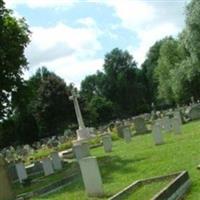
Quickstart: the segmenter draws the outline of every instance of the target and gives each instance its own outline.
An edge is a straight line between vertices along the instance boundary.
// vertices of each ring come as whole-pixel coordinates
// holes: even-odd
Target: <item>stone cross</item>
[[[82,116],[79,105],[78,100],[79,95],[77,93],[75,89],[76,88],[72,88],[72,92],[71,90],[72,96],[68,99],[73,100],[75,111],[77,119],[79,125],[79,129],[75,132],[77,132],[77,141],[75,142],[78,142],[89,139],[90,137],[89,131],[88,128],[85,127]]]
[[[79,125],[79,129],[84,129],[85,127],[82,116],[79,105],[78,100],[79,96],[76,91],[74,87],[71,91],[72,94],[73,95],[68,98],[71,100],[73,100],[75,111],[77,119]]]

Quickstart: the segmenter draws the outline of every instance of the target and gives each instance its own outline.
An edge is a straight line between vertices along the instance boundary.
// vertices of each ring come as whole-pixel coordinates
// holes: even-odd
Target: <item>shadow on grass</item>
[[[103,182],[105,183],[107,182],[114,181],[112,177],[113,172],[114,173],[118,173],[119,171],[120,175],[122,172],[125,176],[127,173],[127,175],[131,172],[132,172],[136,171],[134,167],[133,168],[133,163],[139,162],[144,160],[148,158],[144,157],[138,158],[129,159],[125,158],[122,158],[118,156],[110,156],[106,155],[108,156],[103,156],[98,158],[98,161],[101,173],[103,178]]]

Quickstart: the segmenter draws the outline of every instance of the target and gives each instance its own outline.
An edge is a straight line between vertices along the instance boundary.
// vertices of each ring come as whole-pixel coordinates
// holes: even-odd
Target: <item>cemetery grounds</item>
[[[104,200],[118,192],[135,181],[141,179],[165,175],[184,170],[188,170],[192,183],[192,185],[190,190],[184,200],[195,200],[200,199],[200,171],[196,168],[200,163],[200,150],[199,146],[200,142],[200,121],[194,121],[182,126],[182,134],[176,135],[173,133],[169,133],[165,134],[165,144],[156,146],[153,141],[152,134],[148,134],[132,137],[132,141],[130,143],[126,144],[122,138],[113,142],[113,151],[110,153],[105,153],[103,147],[99,147],[91,150],[92,155],[97,157],[103,181],[105,196],[101,198],[88,198],[85,193],[84,186],[80,175],[64,188],[54,193],[44,197],[37,197],[33,200],[84,200],[88,199],[95,200],[100,199]],[[131,195],[126,199],[147,200],[154,196],[156,192],[160,191],[168,182],[166,181],[157,185],[153,184],[149,187],[145,187]],[[63,177],[65,172],[60,175],[53,176],[47,181],[53,181],[54,177],[57,179]]]

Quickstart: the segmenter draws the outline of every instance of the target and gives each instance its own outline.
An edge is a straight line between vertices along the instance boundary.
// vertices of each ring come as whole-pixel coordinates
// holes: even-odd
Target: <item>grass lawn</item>
[[[104,153],[103,147],[97,148],[92,150],[92,155],[98,156],[98,161],[100,164],[100,168],[103,180],[105,193],[105,197],[100,199],[106,199],[110,196],[116,193],[133,182],[139,179],[149,178],[153,176],[165,175],[184,170],[188,170],[192,181],[192,185],[191,190],[185,199],[188,200],[195,200],[200,199],[200,172],[196,168],[198,164],[200,164],[200,121],[192,122],[183,126],[181,135],[175,135],[171,133],[165,135],[165,144],[163,145],[155,146],[151,134],[133,137],[131,143],[127,144],[122,140],[116,141],[113,144],[113,153]],[[85,193],[83,183],[80,176],[73,181],[72,184],[63,189],[58,192],[46,197],[36,198],[33,200],[84,200],[88,199]],[[133,196],[129,199],[134,199]],[[90,198],[93,200],[96,198]],[[141,197],[139,200],[143,200]],[[144,200],[148,200],[145,197]]]

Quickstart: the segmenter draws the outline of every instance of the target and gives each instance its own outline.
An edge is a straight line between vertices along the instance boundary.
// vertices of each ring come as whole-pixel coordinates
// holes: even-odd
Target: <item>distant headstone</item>
[[[53,167],[55,170],[61,170],[62,168],[62,162],[60,157],[59,156],[58,152],[54,152],[52,153],[51,154],[51,155]]]
[[[196,105],[192,105],[188,112],[188,115],[191,120],[193,120],[200,119],[200,104],[194,104]]]
[[[48,158],[44,158],[42,161],[43,171],[44,169],[44,175],[47,176],[53,174],[54,172],[51,160]]]
[[[179,119],[176,117],[175,117],[171,119],[172,127],[173,130],[175,134],[180,134],[181,132],[181,127]]]
[[[124,127],[123,130],[123,134],[125,142],[128,143],[131,141],[131,132],[129,128],[128,127]]]
[[[118,124],[116,125],[117,135],[122,138],[123,138],[123,128],[125,127],[120,124]]]
[[[7,164],[5,160],[4,160],[2,156],[0,156],[0,200],[14,200],[15,198],[14,191],[13,193],[11,181],[9,176],[8,173],[7,168]]]
[[[24,182],[22,181],[25,180],[28,178],[26,170],[24,164],[21,162],[17,163],[15,165],[18,177],[20,183]]]
[[[82,158],[79,162],[82,176],[85,188],[88,195],[88,196],[93,197],[98,197],[103,196],[104,192],[103,191],[103,187],[102,180],[100,172],[96,158],[96,157],[91,156],[91,157]]]
[[[135,127],[136,133],[139,134],[146,133],[147,131],[147,127],[146,127],[144,119],[141,117],[137,117],[133,119]]]
[[[170,132],[172,130],[170,118],[167,116],[165,117],[163,117],[162,120],[162,127],[165,133]]]
[[[180,125],[182,125],[182,119],[180,111],[175,111],[174,114],[174,118],[175,116],[178,120]]]
[[[112,150],[112,140],[110,135],[108,134],[104,135],[102,137],[103,147],[104,145],[104,151],[107,152],[111,152]]]
[[[88,143],[85,142],[81,143],[73,144],[73,151],[75,155],[77,160],[81,160],[79,159],[90,156],[90,152]]]
[[[164,139],[161,131],[161,124],[160,126],[159,122],[155,122],[152,129],[152,132],[155,144],[158,145],[163,144],[164,143]]]

